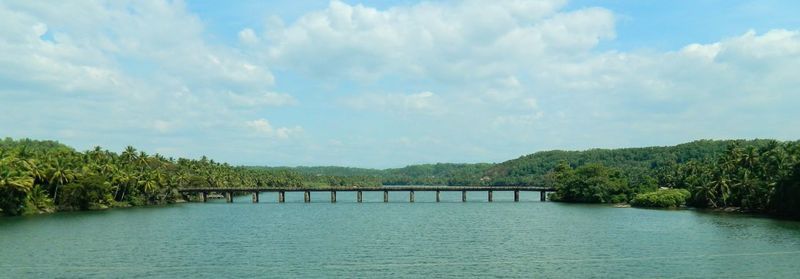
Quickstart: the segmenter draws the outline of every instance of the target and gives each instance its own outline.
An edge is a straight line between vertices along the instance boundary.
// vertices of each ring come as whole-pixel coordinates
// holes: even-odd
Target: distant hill
[[[599,163],[604,165],[621,169],[626,173],[639,172],[648,173],[662,166],[682,163],[692,160],[707,160],[714,159],[725,151],[728,145],[737,140],[699,140],[674,146],[610,149],[591,149],[583,151],[563,151],[559,150],[538,152],[495,165],[485,173],[491,180],[490,184],[497,185],[536,185],[542,182],[542,176],[549,172],[561,161],[567,161],[571,166],[576,167],[591,163]],[[771,140],[738,140],[743,145],[764,145]]]
[[[35,140],[26,138],[24,139],[15,140],[11,138],[7,137],[0,141],[0,150],[9,150],[19,148],[25,152],[30,152],[37,153],[35,152],[54,151],[65,151],[70,152],[74,151],[74,149],[66,145],[60,143],[56,141],[48,140]]]
[[[291,170],[305,175],[322,176],[383,176],[384,170],[364,168],[345,167],[335,166],[300,166],[298,167],[252,167],[255,168],[262,168],[278,170]]]
[[[724,152],[731,143],[738,142],[743,145],[763,146],[773,140],[700,140],[673,146],[609,149],[592,149],[580,151],[568,151],[558,150],[538,152],[496,164],[485,163],[471,164],[462,164],[444,163],[412,165],[400,168],[382,169],[355,168],[327,166],[317,167],[279,167],[278,169],[292,170],[307,176],[376,177],[385,185],[543,185],[546,175],[561,161],[565,161],[575,168],[590,163],[597,163],[620,169],[630,177],[639,176],[655,176],[658,169],[693,160],[713,160]]]

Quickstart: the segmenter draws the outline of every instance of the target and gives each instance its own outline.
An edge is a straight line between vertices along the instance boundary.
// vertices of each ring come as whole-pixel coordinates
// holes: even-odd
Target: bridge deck
[[[553,192],[557,190],[549,187],[513,186],[385,186],[381,187],[339,187],[317,188],[291,187],[261,188],[189,188],[179,189],[179,192],[187,193],[210,192],[307,192],[356,191],[370,192],[387,191],[391,192],[400,191],[492,191],[522,191]]]

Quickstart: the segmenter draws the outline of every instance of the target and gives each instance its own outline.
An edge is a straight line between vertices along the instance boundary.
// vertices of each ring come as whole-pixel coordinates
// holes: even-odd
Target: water
[[[702,277],[735,278],[746,277],[797,278],[800,265],[800,223],[745,216],[696,212],[612,208],[607,206],[564,204],[538,201],[538,192],[522,193],[523,202],[513,203],[511,193],[495,192],[495,203],[485,203],[485,193],[469,193],[470,202],[460,203],[460,193],[442,193],[443,203],[433,203],[433,193],[416,192],[416,203],[410,204],[406,193],[391,193],[391,203],[382,204],[382,193],[364,193],[365,204],[355,203],[355,193],[338,192],[338,203],[330,205],[328,193],[313,193],[311,205],[302,203],[302,193],[287,193],[287,204],[276,204],[274,194],[262,193],[260,204],[251,204],[248,197],[238,197],[233,205],[218,200],[204,204],[198,203],[159,207],[121,209],[99,212],[58,213],[44,216],[0,218],[0,278],[18,278],[201,277],[294,277],[303,278],[358,277],[398,277],[419,278],[442,277],[570,277]]]

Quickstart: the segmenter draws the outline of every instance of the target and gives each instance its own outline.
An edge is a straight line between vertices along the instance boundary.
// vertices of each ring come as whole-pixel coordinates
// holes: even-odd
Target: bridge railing
[[[327,187],[323,188],[291,187],[249,188],[189,188],[179,189],[178,191],[186,196],[191,195],[200,195],[200,200],[207,202],[209,193],[224,193],[226,198],[227,202],[233,202],[233,197],[235,193],[252,193],[253,197],[252,200],[255,204],[259,202],[259,193],[264,192],[278,192],[278,202],[282,203],[285,202],[285,192],[304,192],[304,202],[311,202],[311,192],[330,192],[331,196],[331,202],[336,202],[337,198],[337,192],[357,192],[357,202],[363,202],[362,192],[384,192],[384,202],[388,202],[388,193],[401,191],[405,192],[409,192],[409,202],[415,202],[415,192],[418,191],[436,192],[436,202],[440,201],[440,192],[462,192],[462,201],[467,202],[467,192],[473,192],[478,191],[487,192],[487,198],[489,202],[493,202],[493,191],[514,191],[514,201],[518,203],[521,191],[534,191],[540,193],[540,201],[546,201],[547,192],[555,192],[556,189],[548,187],[518,186],[382,186],[380,187]]]

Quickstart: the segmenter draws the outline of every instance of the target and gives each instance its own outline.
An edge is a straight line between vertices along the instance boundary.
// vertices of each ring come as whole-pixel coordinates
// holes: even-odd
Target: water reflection
[[[329,203],[329,193],[314,193],[310,204],[303,203],[302,193],[286,193],[287,204],[277,204],[277,198],[263,193],[260,204],[251,204],[248,196],[238,197],[233,205],[218,201],[205,204],[187,204],[156,208],[136,208],[98,212],[84,212],[0,219],[0,268],[10,277],[161,277],[262,277],[484,277],[488,274],[512,277],[757,277],[794,278],[800,263],[800,223],[749,216],[718,214],[689,210],[674,211],[619,208],[601,205],[582,205],[539,202],[536,193],[522,197],[525,202],[513,203],[513,196],[495,192],[495,203],[487,203],[485,195],[470,195],[468,203],[461,203],[460,193],[442,193],[443,202],[436,204],[434,194],[417,193],[415,203],[408,203],[406,193],[390,193],[390,203],[383,203],[383,193],[364,192],[364,203],[355,203],[355,195],[339,193],[336,204]]]

